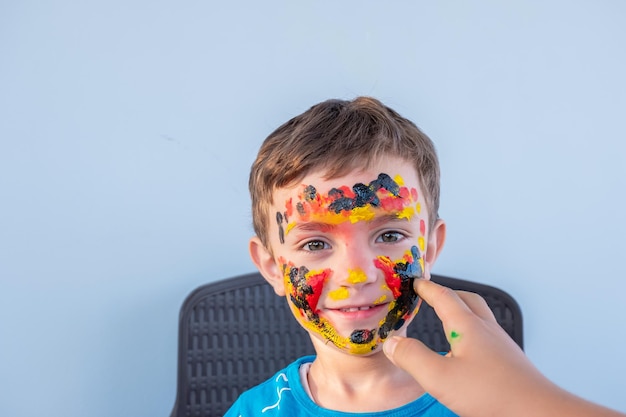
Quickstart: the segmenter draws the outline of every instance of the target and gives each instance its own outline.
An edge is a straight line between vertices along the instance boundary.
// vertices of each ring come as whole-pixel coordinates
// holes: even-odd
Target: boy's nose
[[[351,286],[359,286],[376,281],[379,270],[376,267],[374,262],[375,256],[367,252],[369,251],[356,247],[350,248],[346,251],[345,268],[342,274],[342,285]]]

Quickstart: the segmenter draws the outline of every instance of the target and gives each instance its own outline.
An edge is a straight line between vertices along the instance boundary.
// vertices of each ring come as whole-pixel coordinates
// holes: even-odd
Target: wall
[[[542,371],[560,385],[585,397],[626,412],[622,378],[626,367],[617,356],[626,343],[623,274],[626,150],[622,125],[626,107],[625,4],[617,1],[457,1],[435,2],[312,1],[216,2],[28,0],[0,4],[0,393],[0,416],[168,416],[174,401],[178,310],[185,296],[199,284],[254,270],[245,249],[251,232],[247,180],[248,168],[262,139],[284,121],[322,99],[372,94],[414,121],[436,141],[442,164],[442,215],[448,222],[449,239],[434,272],[480,281],[504,288],[518,299],[525,314],[526,352]]]

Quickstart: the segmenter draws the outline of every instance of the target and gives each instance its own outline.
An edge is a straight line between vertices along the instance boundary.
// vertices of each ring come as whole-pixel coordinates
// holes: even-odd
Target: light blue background
[[[559,1],[220,1],[18,1],[0,3],[0,416],[128,417],[169,416],[175,396],[178,309],[187,294],[202,283],[254,270],[247,256],[247,240],[251,234],[247,174],[259,143],[279,124],[325,98],[374,95],[417,123],[437,144],[442,166],[442,216],[447,220],[449,237],[435,272],[497,285],[515,296],[524,310],[527,353],[540,370],[563,387],[592,400],[626,412],[624,348],[626,344],[624,291],[626,142],[623,128],[626,111],[626,3],[617,0]]]

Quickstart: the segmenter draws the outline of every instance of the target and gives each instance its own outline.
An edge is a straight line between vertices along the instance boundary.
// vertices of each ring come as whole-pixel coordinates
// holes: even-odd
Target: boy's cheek
[[[402,258],[394,260],[386,256],[378,256],[374,261],[375,265],[383,272],[387,285],[391,288],[395,298],[400,297],[400,288],[403,281],[411,280],[424,277],[424,260],[418,247],[414,245],[405,252]]]
[[[282,268],[284,284],[286,295],[294,306],[309,316],[316,314],[317,310],[317,305],[325,285],[333,272],[328,268],[325,269],[311,270],[305,266],[297,266],[293,263],[280,258],[279,262]]]

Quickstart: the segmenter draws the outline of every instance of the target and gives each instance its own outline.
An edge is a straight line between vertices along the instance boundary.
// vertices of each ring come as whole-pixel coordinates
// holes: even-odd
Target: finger
[[[383,350],[385,354],[394,364],[407,372],[419,383],[428,390],[428,381],[435,381],[445,374],[444,370],[446,358],[428,348],[420,341],[415,339],[398,336],[393,336],[386,341],[383,346]]]
[[[414,281],[414,288],[417,294],[428,304],[434,309],[437,315],[441,320],[445,324],[455,323],[472,314],[472,310],[455,291],[449,288],[430,281],[419,279]]]
[[[484,320],[489,321],[496,322],[493,312],[486,302],[484,298],[477,294],[472,292],[462,291],[456,291],[456,293],[463,302],[468,306],[471,311]]]

